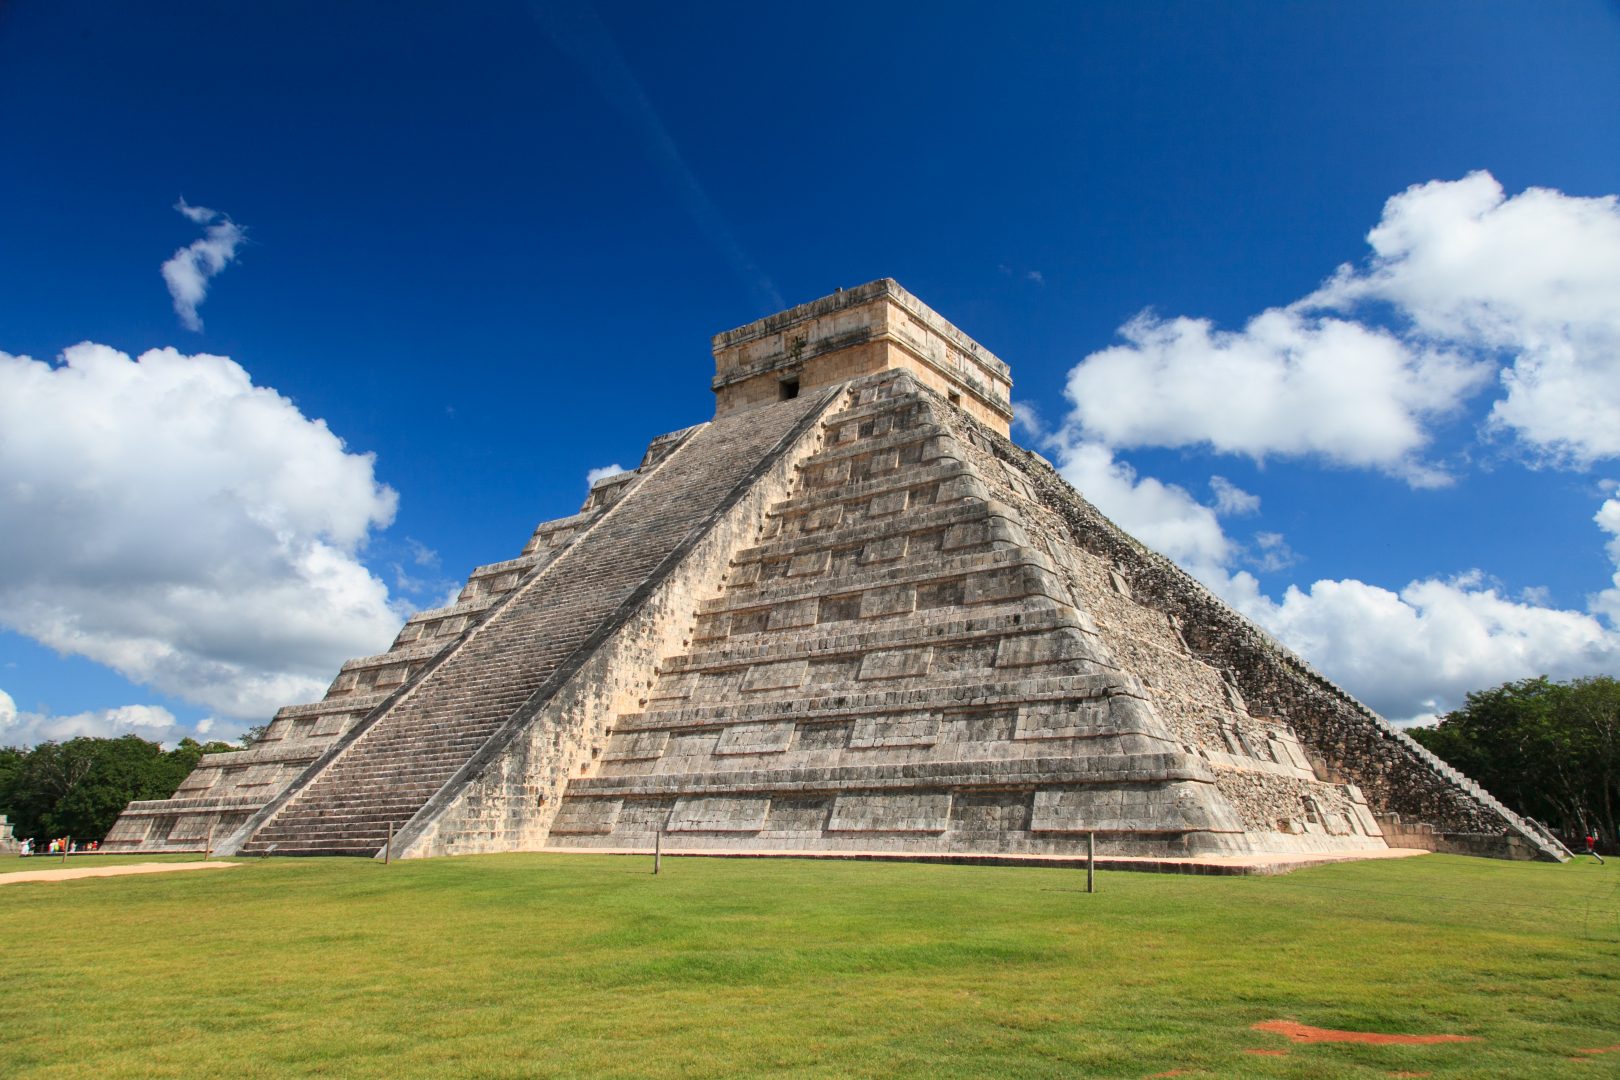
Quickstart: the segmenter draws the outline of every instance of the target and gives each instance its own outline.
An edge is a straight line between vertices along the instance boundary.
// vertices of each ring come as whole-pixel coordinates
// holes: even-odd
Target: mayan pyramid
[[[539,525],[518,558],[476,569],[455,605],[412,616],[388,653],[347,662],[322,702],[283,708],[252,749],[206,757],[171,800],[131,803],[107,840],[108,849],[240,853],[379,855],[391,834],[394,857],[537,849],[665,850],[1001,857],[1079,855],[1091,835],[1103,856],[1202,856],[1369,851],[1399,845],[1519,858],[1558,858],[1555,842],[1319,675],[1176,568],[1116,528],[1035,454],[1011,443],[1008,366],[887,278],[773,316],[714,338],[716,417],[654,440],[637,470],[598,481],[578,515]]]

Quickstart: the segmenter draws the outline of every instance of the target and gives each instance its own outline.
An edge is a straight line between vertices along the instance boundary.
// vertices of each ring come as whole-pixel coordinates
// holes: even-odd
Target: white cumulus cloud
[[[174,208],[193,222],[206,226],[205,236],[178,250],[162,264],[161,272],[173,300],[174,308],[184,327],[199,332],[203,324],[196,310],[206,297],[210,280],[218,275],[232,261],[245,238],[245,230],[225,215],[205,207],[189,205],[182,197]]]
[[[1020,405],[1017,418],[1057,457],[1061,471],[1108,516],[1188,570],[1356,695],[1394,719],[1409,719],[1457,706],[1468,691],[1543,672],[1559,677],[1620,672],[1620,496],[1612,483],[1594,520],[1611,538],[1612,586],[1592,595],[1584,612],[1551,606],[1544,590],[1520,589],[1515,600],[1476,572],[1392,587],[1355,580],[1320,580],[1272,599],[1238,563],[1275,573],[1298,560],[1281,533],[1261,531],[1248,546],[1228,538],[1219,519],[1259,511],[1258,498],[1217,476],[1210,479],[1213,509],[1179,487],[1137,474],[1117,453],[1137,447],[1206,448],[1263,462],[1275,457],[1381,471],[1421,488],[1450,482],[1447,464],[1432,460],[1436,425],[1496,384],[1485,430],[1511,438],[1537,464],[1582,467],[1620,455],[1620,201],[1532,188],[1512,197],[1486,172],[1458,179],[1420,184],[1390,198],[1368,239],[1372,254],[1364,264],[1342,266],[1321,288],[1299,301],[1261,311],[1238,330],[1221,330],[1208,320],[1143,313],[1120,329],[1125,343],[1087,355],[1068,375],[1069,412],[1055,432],[1045,433],[1033,411]]]
[[[1591,614],[1511,600],[1473,573],[1448,581],[1430,579],[1411,582],[1397,591],[1355,580],[1318,580],[1306,590],[1290,586],[1279,601],[1260,594],[1252,577],[1239,572],[1220,590],[1243,612],[1375,710],[1395,720],[1409,720],[1461,705],[1465,693],[1541,673],[1566,678],[1620,670],[1620,634]]]
[[[1462,179],[1419,184],[1391,198],[1367,238],[1373,254],[1363,267],[1346,264],[1309,297],[1256,314],[1241,330],[1222,330],[1206,319],[1141,314],[1120,328],[1125,343],[1087,355],[1068,375],[1069,423],[1084,438],[1118,448],[1199,446],[1252,458],[1310,457],[1333,465],[1381,470],[1423,487],[1449,481],[1445,468],[1425,458],[1436,425],[1496,381],[1505,394],[1491,404],[1489,428],[1514,436],[1538,461],[1582,467],[1620,454],[1620,225],[1620,198],[1581,198],[1537,187],[1510,197],[1488,172],[1475,172]]]
[[[1610,535],[1607,550],[1616,569],[1611,579],[1612,585],[1592,598],[1591,604],[1594,610],[1605,614],[1616,626],[1620,626],[1620,497],[1612,497],[1604,501],[1594,518],[1600,529]]]
[[[1379,224],[1367,235],[1374,254],[1367,268],[1346,267],[1302,305],[1347,311],[1367,301],[1387,302],[1413,323],[1413,338],[1500,355],[1508,361],[1500,376],[1507,395],[1492,406],[1491,421],[1550,459],[1584,466],[1620,452],[1620,198],[1578,198],[1545,188],[1531,188],[1511,198],[1488,172],[1478,171],[1462,179],[1418,184],[1388,200]]]
[[[1442,348],[1413,348],[1392,333],[1341,319],[1312,317],[1290,309],[1270,309],[1255,317],[1242,331],[1218,331],[1208,320],[1139,315],[1120,330],[1127,343],[1091,354],[1070,372],[1066,391],[1072,407],[1069,422],[1087,437],[1116,448],[1202,446],[1263,461],[1269,456],[1314,457],[1336,465],[1380,469],[1421,485],[1444,481],[1443,473],[1419,458],[1429,441],[1428,420],[1455,411],[1466,397],[1489,382],[1495,367]]]
[[[6,557],[0,561],[0,624],[66,653],[89,657],[134,680],[239,720],[263,720],[280,704],[317,699],[343,658],[381,651],[398,628],[386,588],[356,556],[372,530],[391,523],[398,496],[375,479],[372,455],[350,453],[337,436],[226,357],[155,349],[135,359],[107,346],[84,342],[65,351],[58,365],[0,352],[0,536],[6,537]]]
[[[21,710],[9,694],[0,689],[0,747],[26,747],[47,741],[63,741],[81,736],[111,738],[130,734],[171,746],[187,736],[203,741],[212,723],[206,719],[189,729],[168,710],[156,705],[129,705],[68,715],[54,715]]]

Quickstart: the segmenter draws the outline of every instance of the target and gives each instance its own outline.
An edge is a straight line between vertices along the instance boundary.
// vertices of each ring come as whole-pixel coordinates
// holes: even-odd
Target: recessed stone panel
[[[898,561],[906,556],[908,537],[903,535],[869,541],[861,550],[857,563],[863,566]]]
[[[842,522],[844,514],[844,508],[841,503],[814,509],[804,516],[803,532],[810,533],[837,527]]]
[[[845,721],[829,723],[802,723],[797,726],[797,732],[793,748],[797,750],[811,752],[820,752],[841,750],[847,747],[851,738],[852,722]]]
[[[653,760],[663,755],[669,741],[669,731],[659,730],[616,733],[611,739],[603,755],[604,760],[621,761]]]
[[[933,651],[931,647],[885,650],[869,653],[862,659],[857,678],[863,680],[873,680],[915,677],[928,674],[932,663]]]
[[[884,493],[874,496],[868,503],[866,513],[868,518],[877,518],[887,516],[904,510],[907,505],[907,493],[902,491]]]
[[[760,664],[750,667],[741,684],[741,690],[745,692],[797,688],[805,682],[810,664],[803,659],[784,662]]]
[[[698,797],[678,799],[667,826],[667,832],[702,832],[745,833],[758,832],[765,826],[771,799],[764,797]]]
[[[1099,642],[1091,635],[1071,628],[1045,633],[1003,638],[997,650],[995,666],[999,668],[1019,667],[1077,661],[1102,664],[1107,658]]]
[[[860,608],[860,617],[869,618],[911,612],[916,608],[917,590],[915,585],[909,584],[868,590],[862,597]]]
[[[831,557],[830,550],[820,550],[797,555],[790,560],[786,576],[794,577],[812,576],[822,574],[827,570]]]
[[[942,833],[949,828],[951,795],[947,792],[921,792],[917,793],[853,794],[841,795],[836,798],[828,826],[829,832],[876,833]]]
[[[785,751],[792,739],[796,727],[791,721],[765,723],[732,725],[722,732],[714,750],[715,756],[771,754]]]
[[[958,832],[980,834],[990,838],[1029,831],[1034,791],[957,792],[952,796],[951,811],[951,830]]]
[[[818,614],[818,624],[855,620],[861,617],[863,594],[856,594],[825,597],[821,599]]]
[[[1111,722],[1107,698],[1081,701],[1039,702],[1018,706],[1014,739],[1025,740],[1068,739],[1098,735],[1116,730]]]
[[[550,831],[559,835],[605,835],[612,832],[618,820],[623,803],[621,799],[564,798]]]
[[[773,631],[815,625],[819,611],[819,600],[813,597],[780,604],[771,609],[768,620],[768,628]]]
[[[804,797],[780,796],[772,798],[765,826],[765,832],[810,835],[818,835],[825,829],[833,799],[826,797]]]
[[[920,714],[888,714],[856,720],[849,741],[850,749],[868,749],[921,746],[931,746],[938,740],[941,721],[938,713]]]

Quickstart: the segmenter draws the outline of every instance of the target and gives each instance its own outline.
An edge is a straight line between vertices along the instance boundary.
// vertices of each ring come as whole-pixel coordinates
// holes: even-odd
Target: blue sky
[[[636,462],[649,439],[711,415],[709,335],[845,286],[891,275],[1008,362],[1028,421],[1017,431],[1102,507],[1392,719],[1422,717],[1509,677],[1620,672],[1620,208],[1620,9],[1611,4],[1005,5],[557,5],[6,5],[0,15],[0,528],[0,743],[114,731],[231,734],[282,704],[317,697],[344,657],[384,648],[405,612],[438,603],[474,565],[515,556],[535,522],[576,510],[590,469]]]

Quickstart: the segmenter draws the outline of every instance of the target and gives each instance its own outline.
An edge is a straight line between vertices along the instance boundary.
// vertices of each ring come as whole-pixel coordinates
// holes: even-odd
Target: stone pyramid
[[[518,559],[477,569],[455,606],[413,616],[388,654],[348,662],[322,703],[284,708],[251,750],[207,757],[172,800],[131,804],[107,840],[114,850],[180,850],[213,840],[221,853],[377,855],[389,843],[394,856],[547,849],[666,850],[1017,858],[1080,855],[1090,834],[1102,855],[1159,857],[1366,852],[1402,845],[1518,858],[1558,858],[1556,842],[1362,706],[1098,513],[1039,457],[1009,442],[1008,367],[887,278],[792,309],[715,338],[717,413],[711,422],[655,439],[638,469],[597,483],[579,515],[540,525]]]

